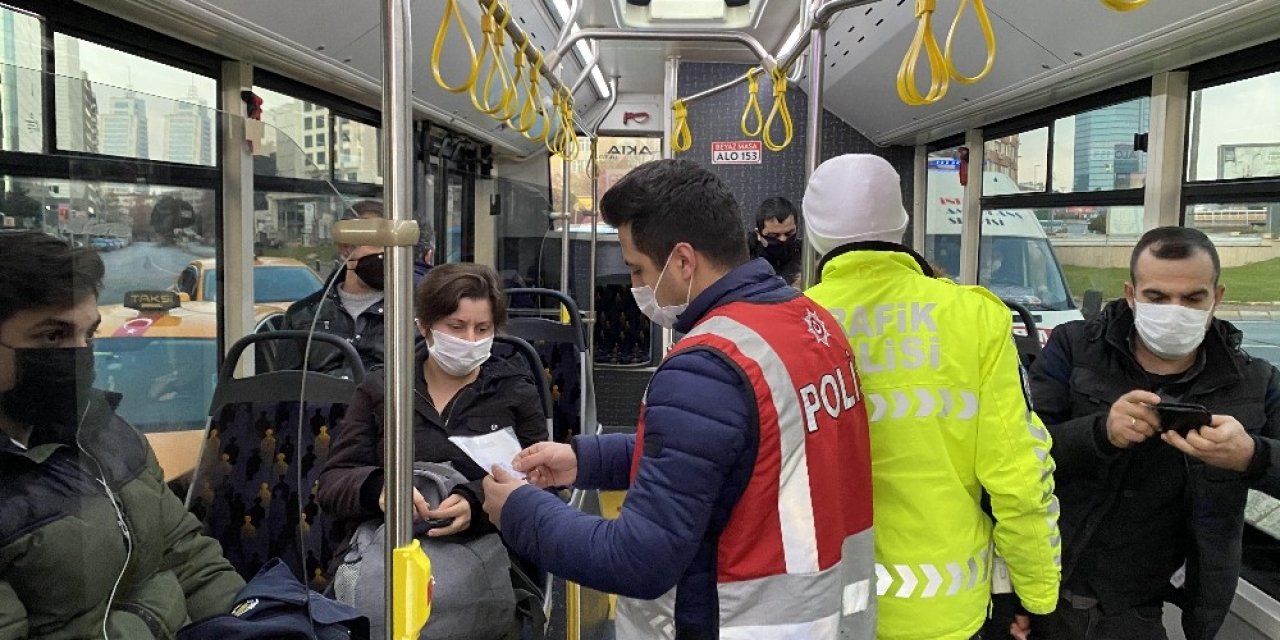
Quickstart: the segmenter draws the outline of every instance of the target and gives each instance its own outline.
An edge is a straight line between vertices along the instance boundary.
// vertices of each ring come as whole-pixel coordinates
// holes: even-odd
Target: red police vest
[[[840,632],[873,638],[875,626],[874,565],[869,428],[854,361],[838,322],[804,295],[783,303],[734,302],[708,313],[667,357],[692,348],[710,349],[734,364],[746,377],[754,393],[759,423],[758,451],[750,480],[718,541],[717,574],[721,619],[721,638],[836,638]],[[644,421],[642,408],[631,474],[633,481],[642,461]]]

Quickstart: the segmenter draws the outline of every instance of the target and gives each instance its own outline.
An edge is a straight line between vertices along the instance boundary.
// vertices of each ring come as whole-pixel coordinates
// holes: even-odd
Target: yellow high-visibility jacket
[[[851,250],[829,257],[822,271],[822,282],[805,293],[830,311],[842,326],[854,353],[871,422],[874,516],[879,616],[876,636],[883,640],[967,640],[982,627],[989,607],[993,551],[1006,560],[1013,587],[1027,611],[1044,614],[1056,608],[1060,578],[1061,550],[1050,435],[1033,412],[1011,332],[1011,311],[995,296],[981,287],[968,287],[927,276],[915,254],[903,251]],[[983,489],[989,494],[995,524],[980,506]]]

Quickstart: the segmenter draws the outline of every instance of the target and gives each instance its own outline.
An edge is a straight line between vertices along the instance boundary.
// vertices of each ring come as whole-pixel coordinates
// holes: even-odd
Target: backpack
[[[429,538],[424,530],[415,529],[415,535],[430,559],[434,583],[431,615],[420,636],[423,640],[493,640],[509,633],[516,624],[515,599],[507,550],[497,533],[469,536],[464,533],[443,538]],[[333,588],[338,601],[351,605],[370,620],[371,638],[386,638],[385,621],[385,524],[379,519],[362,523],[352,537],[349,550],[335,574]],[[413,484],[429,504],[436,505],[449,496],[453,488],[468,481],[448,463],[419,463],[414,463]],[[471,517],[485,517],[482,512]]]
[[[353,608],[326,598],[304,586],[280,558],[272,558],[238,594],[229,613],[212,616],[192,623],[177,632],[176,640],[370,640],[368,620]]]

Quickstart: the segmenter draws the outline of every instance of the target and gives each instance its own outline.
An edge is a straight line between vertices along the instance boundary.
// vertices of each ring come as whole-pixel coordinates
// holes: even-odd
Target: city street
[[[1253,356],[1266,359],[1275,365],[1280,365],[1280,310],[1275,311],[1261,311],[1253,313],[1263,313],[1272,317],[1268,320],[1246,320],[1232,321],[1235,325],[1245,333],[1243,348]],[[1247,314],[1251,312],[1241,312]]]
[[[215,257],[214,247],[193,244],[188,247],[164,246],[154,243],[138,242],[119,250],[100,253],[106,268],[100,304],[120,304],[126,292],[133,290],[166,290],[175,284],[178,274],[194,259]]]

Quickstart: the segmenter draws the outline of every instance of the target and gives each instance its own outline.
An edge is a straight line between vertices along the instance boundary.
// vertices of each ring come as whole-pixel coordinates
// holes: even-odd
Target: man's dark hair
[[[506,295],[494,270],[488,266],[471,263],[447,263],[431,269],[417,286],[414,296],[415,315],[423,327],[428,329],[438,321],[456,312],[462,299],[487,300],[491,303],[494,329],[501,329],[507,321],[507,308]]]
[[[98,296],[104,274],[104,265],[97,252],[90,248],[74,247],[61,239],[41,232],[23,231],[0,231],[0,323],[4,322],[20,311],[44,307],[70,308],[89,295]]]
[[[374,200],[362,200],[351,205],[351,209],[357,217],[363,217],[366,215],[374,215],[378,217],[384,217],[384,207],[382,203]]]
[[[785,222],[788,218],[795,217],[798,226],[800,219],[800,213],[797,207],[787,199],[782,197],[772,197],[764,200],[760,205],[756,215],[756,231],[763,231],[767,222],[773,220],[780,223]]]
[[[657,264],[664,265],[677,243],[686,242],[719,266],[733,268],[749,261],[749,256],[737,201],[727,187],[711,172],[689,160],[656,160],[637,166],[605,193],[600,202],[600,209],[606,223],[616,228],[628,225],[637,248]]]
[[[1214,272],[1214,283],[1217,284],[1221,271],[1219,255],[1213,242],[1202,232],[1193,228],[1174,226],[1167,226],[1153,229],[1145,233],[1135,246],[1131,255],[1130,268],[1131,282],[1136,283],[1136,266],[1141,255],[1148,251],[1156,258],[1164,260],[1183,260],[1189,258],[1197,251],[1202,251],[1210,257]]]

